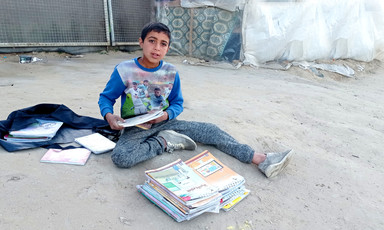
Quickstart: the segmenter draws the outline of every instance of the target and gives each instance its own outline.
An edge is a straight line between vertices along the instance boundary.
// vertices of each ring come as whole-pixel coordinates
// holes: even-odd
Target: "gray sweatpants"
[[[169,121],[164,121],[153,125],[148,131],[137,127],[130,127],[125,129],[112,153],[111,157],[114,164],[120,167],[128,168],[161,154],[165,151],[165,146],[161,138],[156,136],[161,130],[173,130],[177,132],[188,136],[196,142],[208,145],[212,145],[221,151],[228,154],[245,163],[251,163],[253,157],[254,151],[250,146],[240,143],[227,133],[215,125],[210,123],[187,121],[173,119]]]

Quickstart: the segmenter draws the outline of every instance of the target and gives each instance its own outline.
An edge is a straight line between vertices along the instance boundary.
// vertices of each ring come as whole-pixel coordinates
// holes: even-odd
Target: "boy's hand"
[[[119,120],[120,122],[124,122],[124,118],[123,120],[120,116],[112,114],[113,113],[107,113],[105,116],[105,118],[109,124],[111,128],[111,129],[116,130],[121,130],[125,127],[118,125],[117,121],[118,122]]]
[[[165,110],[162,116],[147,122],[147,123],[152,124],[158,123],[164,121],[164,120],[168,120],[169,116],[168,118],[168,114]]]

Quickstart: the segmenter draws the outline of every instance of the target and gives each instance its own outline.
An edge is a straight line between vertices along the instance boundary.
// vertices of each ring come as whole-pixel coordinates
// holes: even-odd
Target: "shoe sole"
[[[290,150],[288,154],[278,163],[271,165],[265,170],[265,174],[268,178],[272,178],[276,176],[282,171],[285,169],[285,168],[289,163],[293,154],[293,150]]]
[[[183,150],[195,150],[197,147],[196,143],[189,137],[183,134],[177,133],[176,131],[170,130],[165,130],[167,131],[163,131],[166,132],[171,133],[172,135],[184,138],[190,142],[191,145],[192,143],[193,147],[194,148],[186,148]]]

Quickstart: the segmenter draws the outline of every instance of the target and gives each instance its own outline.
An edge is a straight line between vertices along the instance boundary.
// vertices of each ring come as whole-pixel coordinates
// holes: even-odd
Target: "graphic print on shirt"
[[[169,105],[168,101],[167,99],[172,88],[176,72],[173,68],[169,69],[163,66],[163,67],[156,71],[152,72],[142,69],[135,64],[129,63],[131,64],[120,67],[119,72],[127,87],[124,91],[126,95],[126,99],[122,107],[122,118],[126,118],[146,113],[153,110],[165,110]],[[130,76],[124,75],[125,70],[130,73]],[[125,68],[134,68],[134,71],[128,70]]]

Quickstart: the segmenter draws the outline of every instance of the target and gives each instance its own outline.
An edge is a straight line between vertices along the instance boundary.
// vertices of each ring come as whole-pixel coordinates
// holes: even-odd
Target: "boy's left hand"
[[[147,123],[152,124],[158,123],[163,121],[168,120],[168,114],[165,110],[162,116],[147,122]]]

